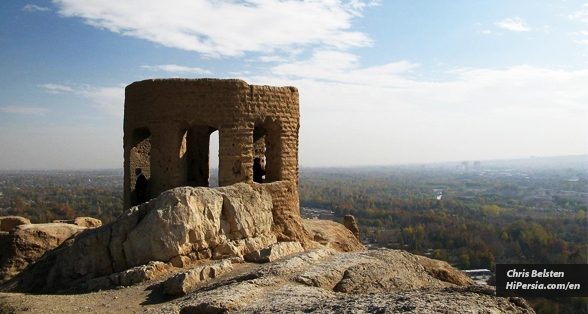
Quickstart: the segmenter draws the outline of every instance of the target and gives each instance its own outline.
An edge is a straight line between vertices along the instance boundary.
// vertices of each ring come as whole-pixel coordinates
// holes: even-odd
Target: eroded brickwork
[[[300,120],[297,88],[291,87],[278,87],[250,85],[240,79],[157,79],[135,82],[126,87],[124,127],[124,208],[130,207],[135,197],[134,192],[135,178],[134,169],[140,167],[149,180],[147,199],[155,197],[165,190],[180,186],[209,186],[209,135],[215,131],[219,131],[219,185],[224,186],[241,182],[252,183],[254,157],[266,157],[266,182],[285,181],[293,182],[297,191],[298,179],[298,133]],[[298,211],[298,199],[294,205],[290,210]]]

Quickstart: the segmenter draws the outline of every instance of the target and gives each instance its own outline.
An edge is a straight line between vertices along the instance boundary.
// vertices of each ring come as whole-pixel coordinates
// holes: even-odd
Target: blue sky
[[[55,0],[51,1],[1,1],[0,10],[0,169],[56,169],[121,168],[123,163],[122,128],[125,85],[150,78],[185,77],[241,78],[251,84],[295,86],[299,89],[301,110],[300,159],[301,166],[333,166],[378,165],[588,154],[588,1],[408,1],[192,0],[141,1],[81,0]]]

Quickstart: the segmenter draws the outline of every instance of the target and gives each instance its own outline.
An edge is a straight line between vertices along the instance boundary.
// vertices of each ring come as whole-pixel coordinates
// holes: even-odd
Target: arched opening
[[[215,163],[218,169],[218,133],[215,128],[208,126],[193,126],[185,131],[180,151],[180,158],[184,160],[182,170],[186,175],[186,185],[191,186],[200,186],[205,187],[214,186],[214,181],[210,178],[216,178],[219,176],[211,173],[213,166],[211,161]],[[212,148],[214,146],[216,146],[216,154],[211,157]],[[211,138],[216,138],[216,140],[211,141]],[[216,136],[211,136],[214,132]]]
[[[134,129],[132,135],[132,147],[130,150],[130,170],[128,174],[130,176],[131,204],[136,204],[136,195],[135,188],[136,180],[135,169],[140,168],[147,179],[149,180],[151,176],[151,164],[150,160],[151,154],[151,131],[146,127]],[[148,186],[146,191],[147,197],[150,195]]]
[[[209,187],[219,187],[219,175],[218,177],[219,171],[219,135],[220,131],[216,130],[210,134],[209,152],[210,156],[209,163],[210,174]]]
[[[282,162],[281,157],[282,147],[281,140],[281,130],[278,123],[270,118],[266,118],[264,122],[255,125],[253,133],[253,159],[260,158],[265,174],[263,178],[263,183],[266,183],[278,181],[282,179],[281,166]]]

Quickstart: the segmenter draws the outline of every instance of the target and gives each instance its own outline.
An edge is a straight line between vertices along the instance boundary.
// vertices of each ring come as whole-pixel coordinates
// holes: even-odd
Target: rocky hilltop
[[[133,313],[393,313],[534,313],[522,298],[497,298],[492,287],[476,285],[466,276],[446,263],[416,256],[400,250],[366,250],[358,239],[357,227],[352,217],[346,217],[346,226],[331,221],[301,220],[297,212],[275,211],[272,195],[288,192],[288,183],[277,182],[263,185],[238,184],[216,189],[181,187],[166,191],[157,198],[126,211],[114,222],[102,226],[89,218],[36,225],[14,217],[0,226],[9,226],[0,235],[0,290],[0,312],[54,312]]]

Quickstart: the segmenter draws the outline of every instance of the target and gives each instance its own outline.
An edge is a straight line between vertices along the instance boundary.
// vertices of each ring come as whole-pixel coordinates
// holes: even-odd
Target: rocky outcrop
[[[359,229],[356,221],[354,216],[352,215],[345,215],[344,217],[344,221],[343,225],[349,230],[350,230],[355,237],[360,241]]]
[[[102,277],[92,279],[87,281],[81,286],[76,286],[69,290],[63,291],[66,293],[70,292],[95,291],[120,286],[129,286],[138,283],[159,278],[170,272],[173,267],[171,264],[157,261],[153,261],[145,265],[137,266],[121,272]]]
[[[94,228],[102,226],[102,222],[98,219],[90,217],[76,217],[75,219],[65,220],[55,220],[52,222],[57,223],[63,223],[72,224],[88,228]]]
[[[242,263],[244,259],[234,258],[232,259],[226,259],[206,265],[198,266],[186,271],[177,274],[167,279],[163,284],[163,293],[170,295],[182,295],[194,291],[198,284],[217,277],[233,269],[233,263]]]
[[[468,277],[444,262],[416,256],[404,251],[386,250],[366,251],[352,231],[337,222],[296,218],[296,208],[288,210],[286,206],[295,193],[280,196],[278,192],[288,191],[289,182],[275,182],[261,185],[240,184],[216,189],[181,187],[164,192],[158,198],[124,212],[117,221],[97,228],[86,228],[72,224],[20,225],[8,234],[0,232],[0,242],[13,244],[29,235],[45,234],[40,238],[24,239],[20,247],[43,241],[52,243],[37,261],[27,260],[28,268],[1,286],[2,290],[51,293],[58,292],[77,293],[121,286],[127,286],[150,280],[162,280],[159,284],[149,284],[154,296],[159,293],[162,303],[142,308],[147,313],[274,313],[278,312],[321,313],[426,313],[470,311],[476,313],[534,313],[521,298],[499,298],[492,287],[474,285]],[[275,242],[279,239],[299,239],[304,242]],[[59,235],[51,236],[50,230]]]
[[[243,272],[237,268],[229,273],[207,283],[200,282],[197,288],[193,292],[164,304],[156,309],[148,309],[146,313],[330,313],[452,313],[461,312],[482,313],[535,313],[522,299],[501,298],[494,295],[494,288],[486,286],[459,286],[431,277],[420,263],[417,257],[404,251],[390,250],[382,250],[362,252],[339,253],[331,249],[322,248],[295,255]]]
[[[0,217],[0,231],[4,231],[7,232],[11,231],[15,227],[20,225],[31,224],[30,220],[26,218],[18,216],[4,216]]]
[[[62,247],[33,265],[21,277],[4,286],[3,290],[32,291],[54,291],[85,282],[94,278],[103,277],[154,261],[186,265],[193,261],[212,257],[217,259],[243,255],[266,247],[276,242],[276,237],[272,232],[272,200],[270,194],[261,189],[254,190],[248,184],[238,184],[217,189],[182,187],[168,190],[155,199],[126,211],[115,222],[93,229],[87,229]]]
[[[265,263],[272,262],[287,256],[298,253],[302,252],[305,250],[299,242],[281,242],[270,245],[269,247],[263,249],[250,252],[243,257],[247,262],[260,263]]]
[[[313,241],[317,242],[326,247],[342,252],[361,251],[366,249],[352,233],[342,225],[333,221],[314,219],[301,219],[306,232]]]
[[[0,283],[9,279],[24,269],[31,263],[43,256],[47,251],[55,248],[62,244],[65,240],[79,233],[86,228],[69,224],[55,223],[50,223],[48,224],[24,224],[16,226],[11,232],[1,236],[2,248],[0,251]]]
[[[310,240],[302,223],[300,215],[298,187],[296,182],[286,181],[280,181],[264,184],[253,184],[253,188],[258,191],[263,191],[271,195],[273,205],[272,210],[273,221],[272,230],[279,242],[300,242],[305,247],[309,244]]]
[[[462,272],[454,268],[444,261],[432,259],[428,258],[424,256],[417,256],[419,262],[424,268],[427,273],[433,277],[443,281],[453,283],[453,284],[465,286],[466,285],[474,285],[475,283],[471,278]]]

